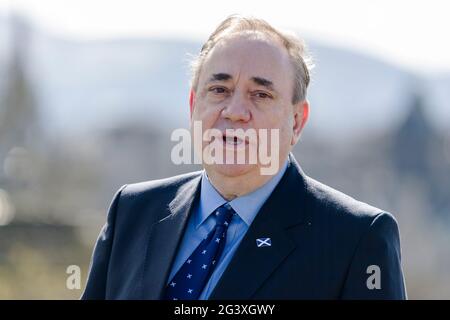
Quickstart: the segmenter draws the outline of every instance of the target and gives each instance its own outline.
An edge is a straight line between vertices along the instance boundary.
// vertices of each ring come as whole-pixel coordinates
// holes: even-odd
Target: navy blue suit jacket
[[[283,177],[250,226],[230,263],[210,296],[211,300],[226,299],[407,299],[401,265],[401,250],[397,223],[391,214],[354,199],[305,175],[291,154],[288,167]],[[107,221],[100,234],[94,249],[87,284],[81,299],[160,299],[195,201],[198,201],[201,173],[194,172],[166,179],[126,185],[117,192],[109,209]],[[272,246],[260,248],[256,247],[256,238],[271,238]]]

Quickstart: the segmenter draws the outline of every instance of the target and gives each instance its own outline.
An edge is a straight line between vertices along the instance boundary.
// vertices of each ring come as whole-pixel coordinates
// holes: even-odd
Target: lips
[[[228,145],[237,146],[244,144],[247,145],[248,143],[249,142],[245,140],[247,139],[241,139],[241,138],[234,135],[228,136],[230,135],[223,134],[223,142]]]
[[[242,129],[212,129],[207,135],[208,142],[211,146],[216,145],[216,147],[221,146],[228,149],[233,149],[234,151],[247,149],[247,147],[257,145],[257,139],[256,134],[252,134]]]

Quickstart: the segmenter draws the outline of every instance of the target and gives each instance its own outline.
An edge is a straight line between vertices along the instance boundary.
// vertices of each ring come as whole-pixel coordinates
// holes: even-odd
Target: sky
[[[0,11],[18,10],[28,16],[41,28],[46,31],[71,37],[92,39],[137,36],[184,38],[203,40],[212,32],[219,22],[229,15],[234,13],[247,14],[262,18],[280,28],[295,30],[299,35],[329,44],[365,52],[417,72],[450,73],[450,41],[448,41],[450,1],[446,0],[334,0],[288,1],[282,0],[271,1],[259,0],[196,1],[106,0],[0,0]]]

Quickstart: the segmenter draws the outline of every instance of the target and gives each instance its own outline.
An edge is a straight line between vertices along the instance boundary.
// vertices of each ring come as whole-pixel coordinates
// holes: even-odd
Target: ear
[[[294,107],[294,112],[293,133],[291,143],[293,147],[298,141],[300,137],[301,132],[303,129],[309,117],[309,104],[308,100],[305,99],[304,101],[297,103]]]
[[[195,93],[193,89],[191,87],[189,95],[190,116],[192,119],[193,109],[194,111],[195,97]]]

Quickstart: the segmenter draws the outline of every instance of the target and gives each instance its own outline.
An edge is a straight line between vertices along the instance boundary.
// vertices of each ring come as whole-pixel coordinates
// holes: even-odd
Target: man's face
[[[268,129],[269,151],[274,152],[273,148],[279,148],[278,164],[282,165],[291,149],[298,139],[301,129],[306,121],[307,115],[303,117],[304,109],[308,107],[306,101],[293,106],[292,101],[294,82],[293,68],[286,50],[276,41],[261,35],[249,34],[247,35],[236,35],[220,40],[207,56],[201,69],[197,89],[191,102],[191,121],[201,121],[203,132],[210,128],[218,129],[224,133],[223,141],[220,141],[224,155],[230,147],[236,152],[248,151],[249,145],[244,141],[226,135],[225,129],[256,129],[257,133],[262,129]],[[232,164],[203,164],[208,174],[213,173],[229,177],[234,177],[251,174],[260,175],[261,162],[256,163]],[[270,141],[270,129],[279,129],[279,141]],[[211,142],[203,141],[203,149]]]

